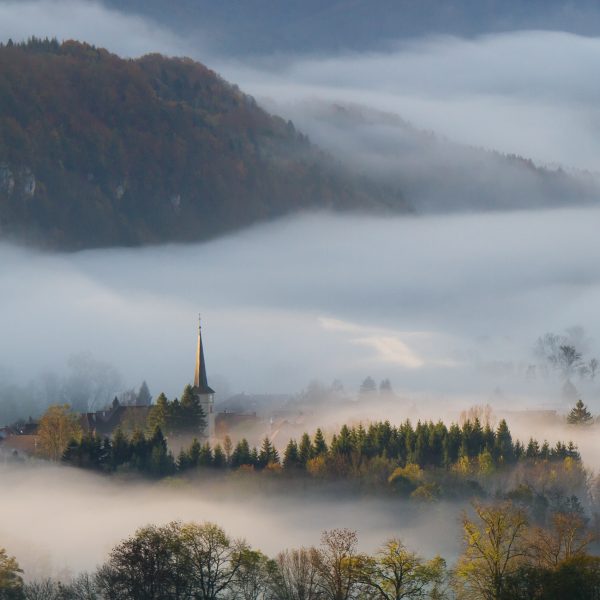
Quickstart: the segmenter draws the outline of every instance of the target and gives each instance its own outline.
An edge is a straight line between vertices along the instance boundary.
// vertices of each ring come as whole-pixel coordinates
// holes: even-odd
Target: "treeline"
[[[180,399],[169,400],[164,393],[160,394],[149,412],[146,424],[148,431],[152,432],[158,427],[168,435],[175,434],[187,434],[195,432],[203,432],[206,426],[206,418],[198,397],[194,392],[191,385],[186,385]]]
[[[146,526],[113,548],[106,562],[94,573],[80,575],[71,582],[35,581],[24,585],[17,561],[0,548],[0,597],[16,600],[303,600],[398,600],[402,599],[513,600],[596,600],[600,595],[600,559],[589,551],[599,537],[579,510],[553,512],[544,524],[535,523],[524,509],[510,502],[472,505],[473,510],[462,515],[463,551],[453,568],[449,569],[440,555],[428,560],[409,550],[397,536],[386,540],[373,555],[359,552],[357,532],[347,529],[336,529],[323,532],[319,546],[284,550],[272,559],[241,539],[233,539],[217,525],[173,522],[163,526]]]
[[[110,472],[120,469],[128,469],[155,476],[162,476],[188,472],[200,468],[219,470],[265,470],[292,475],[304,475],[333,480],[379,474],[383,482],[400,488],[404,485],[413,492],[419,471],[442,470],[467,475],[477,472],[484,473],[529,460],[535,461],[558,462],[568,459],[579,462],[581,457],[573,443],[566,444],[559,442],[554,446],[531,439],[526,446],[514,440],[504,419],[495,430],[476,419],[461,426],[453,423],[449,428],[442,422],[418,422],[415,427],[408,420],[398,427],[385,422],[349,427],[345,425],[327,442],[320,428],[312,438],[306,433],[298,440],[290,440],[281,456],[269,438],[265,438],[260,448],[252,447],[245,438],[234,446],[228,437],[223,444],[201,443],[196,439],[175,458],[169,450],[160,426],[156,424],[150,436],[138,431],[129,437],[119,429],[112,439],[85,434],[80,441],[71,440],[62,460],[76,466]]]

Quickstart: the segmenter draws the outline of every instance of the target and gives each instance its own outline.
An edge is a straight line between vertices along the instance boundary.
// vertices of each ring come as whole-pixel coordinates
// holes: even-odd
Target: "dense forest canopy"
[[[161,242],[202,240],[251,223],[307,208],[384,208],[388,202],[401,211],[407,208],[399,193],[382,190],[341,169],[289,123],[266,113],[249,97],[204,66],[189,59],[150,55],[127,61],[107,51],[79,42],[31,39],[27,44],[5,44],[0,49],[0,235],[24,238],[49,247],[74,248]]]

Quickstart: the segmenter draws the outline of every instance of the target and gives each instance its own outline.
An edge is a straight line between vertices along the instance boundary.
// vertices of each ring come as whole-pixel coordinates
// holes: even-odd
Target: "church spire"
[[[194,381],[194,387],[199,394],[214,394],[214,391],[208,386],[205,361],[203,347],[201,331],[201,320],[199,314],[198,336]]]

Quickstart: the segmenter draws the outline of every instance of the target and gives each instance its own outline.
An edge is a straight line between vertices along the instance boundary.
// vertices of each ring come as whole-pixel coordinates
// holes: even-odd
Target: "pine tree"
[[[127,437],[119,426],[113,437],[110,460],[111,468],[114,470],[129,461],[131,457],[131,447],[127,438]]]
[[[169,402],[165,394],[161,393],[157,399],[156,403],[150,410],[147,419],[147,428],[149,432],[153,432],[157,426],[162,429],[167,430],[167,426],[169,419]]]
[[[199,466],[201,451],[201,446],[197,438],[194,438],[188,452],[189,455],[190,465],[193,468]]]
[[[502,419],[496,431],[495,448],[494,454],[496,458],[506,463],[514,462],[515,456],[514,446],[512,441],[512,437],[505,419]]]
[[[200,451],[197,464],[202,467],[208,467],[215,466],[219,467],[226,466],[221,462],[223,462],[220,457],[221,456],[217,457],[217,448],[221,450],[219,445],[215,450],[215,459],[213,459],[213,452],[208,442],[207,442],[201,447]],[[214,460],[216,460],[220,464],[215,464]]]
[[[319,456],[327,454],[328,450],[322,431],[319,427],[316,431],[313,444],[313,448],[314,456]]]
[[[176,429],[174,426],[174,431],[181,432],[203,432],[206,427],[206,416],[200,404],[199,398],[193,391],[192,385],[187,385],[184,390],[178,407],[177,424]]]
[[[265,437],[262,444],[261,449],[258,455],[258,468],[264,468],[270,464],[279,463],[279,456],[276,449],[272,444],[268,437]]]
[[[249,446],[248,441],[244,438],[237,444],[232,454],[231,459],[231,464],[232,468],[237,468],[243,465],[248,465],[253,464],[251,459],[251,455]]]
[[[298,446],[295,440],[290,440],[285,450],[284,455],[283,466],[286,471],[291,471],[297,469],[301,466],[300,464],[298,452]]]
[[[189,454],[182,448],[178,456],[177,461],[177,467],[178,471],[182,472],[188,470],[192,466]]]
[[[215,447],[213,452],[212,465],[215,468],[225,468],[227,465],[226,457],[224,452],[219,443]]]
[[[582,425],[589,424],[593,421],[593,417],[584,404],[580,398],[574,407],[569,414],[567,418],[567,423],[575,425]]]
[[[307,463],[313,456],[313,449],[311,441],[309,435],[306,433],[304,433],[301,439],[299,446],[299,460],[300,464],[304,467]]]
[[[150,406],[152,398],[146,381],[143,381],[137,394],[136,399],[136,405],[141,406]]]

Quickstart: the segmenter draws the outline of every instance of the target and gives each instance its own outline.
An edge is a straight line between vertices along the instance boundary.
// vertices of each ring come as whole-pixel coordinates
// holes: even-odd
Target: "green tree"
[[[298,454],[299,462],[301,466],[305,467],[307,462],[313,457],[313,449],[311,441],[308,433],[303,433],[300,443],[298,447]]]
[[[283,464],[283,468],[287,471],[292,471],[296,470],[301,467],[300,460],[299,462],[298,448],[297,444],[294,440],[290,440],[284,452]]]
[[[269,590],[271,589],[271,583],[276,571],[276,564],[260,551],[245,548],[240,555],[240,564],[235,577],[232,582],[232,597],[241,600],[262,600],[268,597]]]
[[[188,571],[182,558],[183,552],[181,541],[181,526],[177,523],[171,523],[163,527],[151,526],[144,527],[136,531],[135,535],[116,546],[111,552],[108,561],[98,570],[98,583],[102,592],[108,600],[120,600],[126,598],[132,600],[173,600],[181,598],[190,589],[187,581]]]
[[[589,424],[593,422],[593,418],[591,414],[580,398],[574,408],[570,412],[567,418],[567,423],[574,425],[584,425]]]
[[[263,468],[271,464],[277,464],[280,462],[279,455],[277,451],[271,442],[268,437],[265,437],[262,444],[258,457],[258,467]]]
[[[214,466],[213,452],[208,442],[205,442],[200,449],[196,465],[203,467],[209,467]]]
[[[426,562],[416,554],[407,550],[403,543],[394,537],[385,543],[374,557],[362,557],[360,564],[360,580],[370,591],[369,598],[385,600],[394,600],[428,598],[443,586],[446,575],[445,562],[440,556]]]
[[[359,394],[363,396],[373,394],[377,391],[377,385],[374,379],[370,375],[363,380],[360,386],[359,390]]]
[[[495,437],[495,454],[498,460],[507,464],[513,463],[515,457],[513,441],[507,424],[505,419],[502,419],[497,429]]]
[[[147,419],[147,427],[149,432],[153,432],[157,426],[162,429],[160,430],[166,431],[169,418],[169,402],[165,394],[161,393],[158,397],[154,406],[150,410]]]
[[[455,572],[456,586],[460,597],[471,598],[481,598],[485,600],[498,600],[502,598],[506,587],[506,581],[522,564],[526,555],[525,536],[527,525],[527,519],[524,510],[514,507],[509,501],[498,504],[486,505],[474,502],[473,507],[478,520],[472,520],[465,514],[463,518],[464,541],[465,547],[463,555],[459,559]]]
[[[227,461],[226,456],[220,445],[221,444],[217,444],[214,449],[213,453],[212,466],[216,468],[225,468],[227,465]]]
[[[208,522],[201,524],[192,523],[184,524],[181,528],[181,540],[185,553],[185,563],[188,567],[187,574],[191,598],[200,598],[204,600],[216,600],[223,597],[232,587],[245,560],[248,556],[249,547],[242,540],[233,540],[217,525]]]
[[[179,409],[180,413],[177,417],[177,426],[174,430],[181,433],[198,432],[203,433],[207,425],[206,416],[200,404],[198,396],[194,393],[191,385],[187,385],[184,390],[180,400]]]
[[[15,558],[7,555],[6,550],[0,547],[0,597],[4,600],[20,600],[24,598],[23,589],[23,581],[21,575],[22,571],[19,566]]]
[[[327,454],[328,450],[327,446],[322,430],[318,428],[315,434],[313,444],[313,450],[314,456],[319,456]]]

